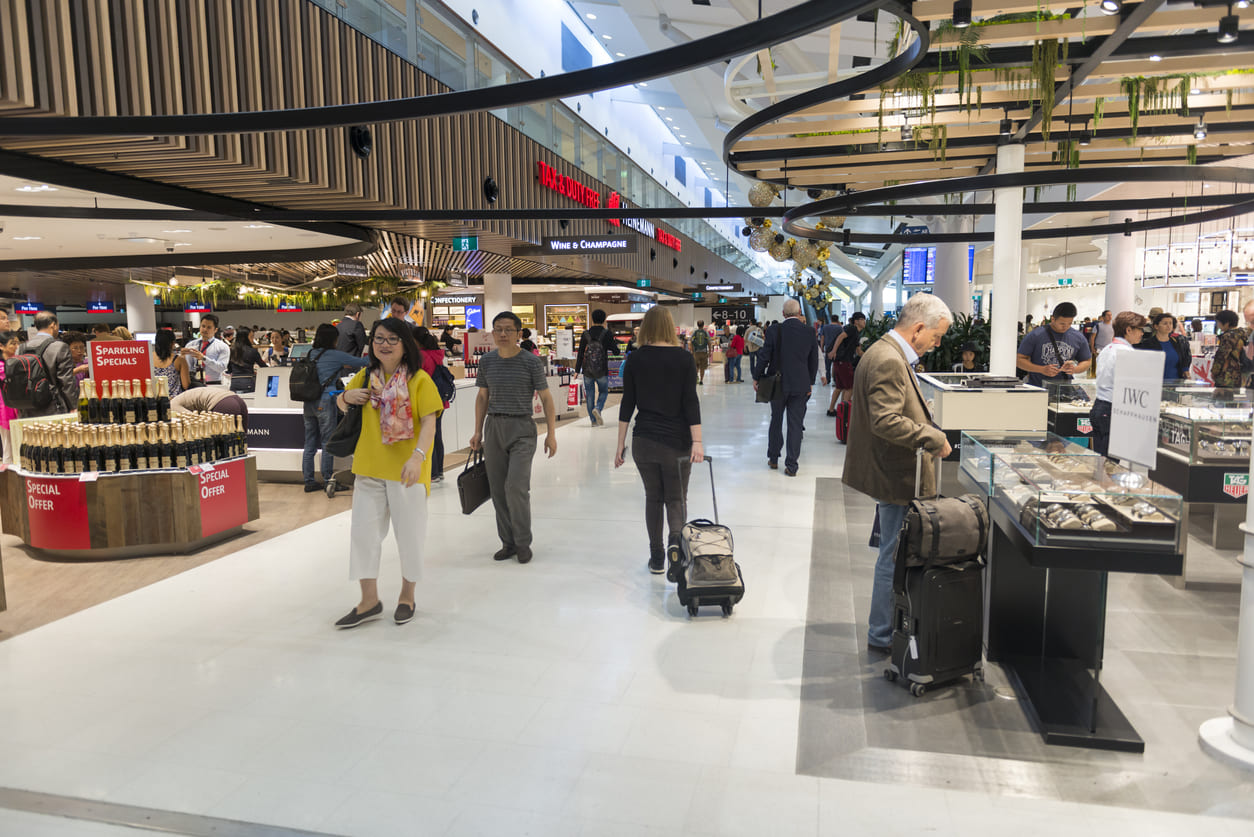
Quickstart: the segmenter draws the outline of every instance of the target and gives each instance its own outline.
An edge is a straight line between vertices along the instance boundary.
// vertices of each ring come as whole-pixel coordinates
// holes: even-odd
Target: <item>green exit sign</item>
[[[647,288],[651,286],[651,280],[646,278],[642,278],[636,281],[636,288]]]
[[[1057,280],[1059,286],[1070,286],[1073,282],[1073,278],[1061,278]]]
[[[718,299],[718,303],[721,304],[726,304],[727,302],[727,298],[723,297],[719,297]]]
[[[704,299],[704,294],[699,292],[695,292],[691,294],[691,298],[696,301],[700,301]]]
[[[452,248],[454,252],[478,251],[478,241],[477,236],[462,236],[452,238]]]

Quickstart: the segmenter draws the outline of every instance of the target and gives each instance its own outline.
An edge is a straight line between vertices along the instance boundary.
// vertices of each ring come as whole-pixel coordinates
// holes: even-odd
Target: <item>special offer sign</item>
[[[106,341],[94,340],[89,342],[91,375],[93,381],[138,379],[142,381],[152,377],[151,350],[150,344],[144,341]]]
[[[57,550],[91,549],[86,499],[86,485],[76,477],[26,478],[26,491],[30,536],[29,545],[38,548]]]
[[[221,464],[202,466],[198,469],[190,469],[199,476],[199,485],[202,538],[248,523],[248,504],[246,480],[246,460],[239,459]]]

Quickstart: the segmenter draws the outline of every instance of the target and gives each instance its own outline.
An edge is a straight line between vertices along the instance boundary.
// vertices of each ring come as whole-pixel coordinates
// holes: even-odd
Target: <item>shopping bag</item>
[[[474,451],[468,460],[462,472],[457,479],[459,497],[463,514],[469,515],[486,502],[491,496],[486,468],[481,451]]]
[[[333,456],[348,457],[353,455],[361,432],[362,424],[362,407],[358,405],[349,405],[348,409],[335,428],[324,446],[324,452]]]

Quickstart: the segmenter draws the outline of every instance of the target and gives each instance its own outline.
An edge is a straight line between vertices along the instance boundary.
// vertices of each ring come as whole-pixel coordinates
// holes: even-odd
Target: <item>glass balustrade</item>
[[[413,0],[310,0],[394,53],[402,57],[453,90],[476,89],[524,80],[530,77],[487,43],[455,15],[432,2]],[[561,102],[545,102],[495,110],[491,113],[607,185],[635,205],[657,207],[680,207],[687,206]],[[666,222],[702,246],[755,277],[763,278],[766,271],[757,263],[743,238],[700,219],[674,219]]]

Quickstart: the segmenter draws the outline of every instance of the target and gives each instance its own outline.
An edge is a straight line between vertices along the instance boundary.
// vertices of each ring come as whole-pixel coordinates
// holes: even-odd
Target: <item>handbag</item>
[[[773,374],[762,376],[757,382],[757,389],[755,400],[758,403],[769,403],[774,400],[779,391],[781,383],[781,374],[777,372]]]
[[[348,409],[336,426],[324,446],[324,452],[333,456],[348,457],[354,454],[362,428],[362,405],[349,405]]]
[[[482,505],[490,498],[491,494],[486,468],[481,451],[474,451],[468,459],[462,472],[457,479],[457,486],[463,514],[469,515]]]

